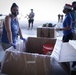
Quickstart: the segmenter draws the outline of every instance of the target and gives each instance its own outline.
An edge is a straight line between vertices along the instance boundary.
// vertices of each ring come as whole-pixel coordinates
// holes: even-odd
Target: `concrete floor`
[[[52,75],[69,75],[66,71],[65,73],[65,69],[64,71],[63,68],[57,63],[55,59],[52,58],[51,61],[52,69],[52,73],[51,71]]]

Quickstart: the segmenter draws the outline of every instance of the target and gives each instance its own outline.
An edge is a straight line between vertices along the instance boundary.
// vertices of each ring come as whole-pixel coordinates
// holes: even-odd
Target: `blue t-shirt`
[[[17,36],[19,29],[18,23],[16,19],[11,19],[11,27],[12,37],[13,43],[16,43]],[[2,35],[1,42],[9,44],[9,42],[7,34],[4,23],[3,24],[3,31]]]
[[[72,21],[76,21],[76,11],[73,10],[71,13],[72,19]],[[73,23],[72,26],[75,31],[76,29],[76,23]]]
[[[72,18],[70,13],[68,13],[68,15],[67,13],[63,22],[63,28],[67,27],[69,24],[71,28],[68,30],[63,30],[63,34],[66,35],[72,33]]]

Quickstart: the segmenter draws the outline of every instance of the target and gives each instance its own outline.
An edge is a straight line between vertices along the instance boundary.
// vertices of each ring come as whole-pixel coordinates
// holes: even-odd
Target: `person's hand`
[[[19,38],[25,42],[27,40],[24,38]]]
[[[61,29],[60,28],[56,28],[56,31],[60,31]]]
[[[16,44],[12,43],[11,46],[15,47],[13,48],[16,49]]]

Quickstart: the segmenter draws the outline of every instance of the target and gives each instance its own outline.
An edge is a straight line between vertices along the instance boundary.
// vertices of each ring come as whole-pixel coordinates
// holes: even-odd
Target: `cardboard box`
[[[37,54],[33,53],[28,53],[24,52],[26,53],[22,52],[9,50],[7,50],[5,54],[5,58],[4,59],[2,68],[1,72],[5,74],[12,75],[47,75],[51,74],[50,71],[51,73],[50,69],[51,71],[51,66],[50,61],[51,63],[50,58],[50,56]]]
[[[24,50],[20,50],[21,49],[25,49],[23,47],[25,46],[20,46],[20,43],[18,46],[17,50],[14,50],[13,47],[11,47],[6,50],[4,58],[2,62],[1,73],[7,74],[10,75],[51,75],[51,67],[52,69],[51,64],[51,60],[50,55],[43,55],[42,52],[42,48],[43,44],[48,43],[54,43],[55,45],[56,39],[47,38],[35,37],[29,37],[26,42],[26,51],[28,52],[21,52]],[[19,47],[19,50],[18,49]]]
[[[54,27],[38,27],[37,30],[37,37],[43,37],[52,38],[56,38],[56,32]]]

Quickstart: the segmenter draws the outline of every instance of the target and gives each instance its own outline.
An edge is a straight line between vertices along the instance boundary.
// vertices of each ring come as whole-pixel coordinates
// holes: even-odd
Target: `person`
[[[73,9],[71,13],[73,21],[73,25],[72,23],[73,27],[73,31],[75,31],[76,29],[76,1],[75,1],[71,3],[73,4],[72,5]]]
[[[65,15],[61,15],[61,23],[63,20],[63,16]]]
[[[34,20],[35,12],[34,14],[33,9],[31,9],[31,11],[28,16],[28,31],[30,28],[30,24],[31,26],[31,30],[33,27]]]
[[[59,31],[63,30],[63,36],[62,41],[65,42],[70,42],[68,41],[73,39],[73,37],[72,24],[72,17],[70,13],[72,10],[72,6],[69,4],[65,4],[63,11],[63,12],[65,15],[65,17],[62,24],[63,24],[63,28],[58,28],[56,29],[57,31],[61,30]]]
[[[62,15],[58,14],[58,22],[60,22],[60,16]]]
[[[73,4],[72,5],[73,9],[71,13],[72,17],[73,22],[72,20],[72,22],[73,32],[75,36],[76,32],[76,1],[75,1],[71,3]],[[76,62],[73,62],[72,67],[75,67],[76,66]]]
[[[72,2],[72,7],[73,9],[71,13],[72,17],[72,21],[73,33],[74,38],[73,36],[74,41],[76,38],[76,1]]]
[[[8,15],[6,15],[3,23],[3,30],[1,40],[1,44],[4,50],[5,50],[11,46],[13,46],[16,50],[16,46],[18,35],[20,35],[20,40],[21,38],[24,42],[25,40],[25,38],[23,38],[21,30],[19,24],[17,16],[19,13],[19,8],[17,4],[15,3],[13,3],[10,9],[11,13]]]

